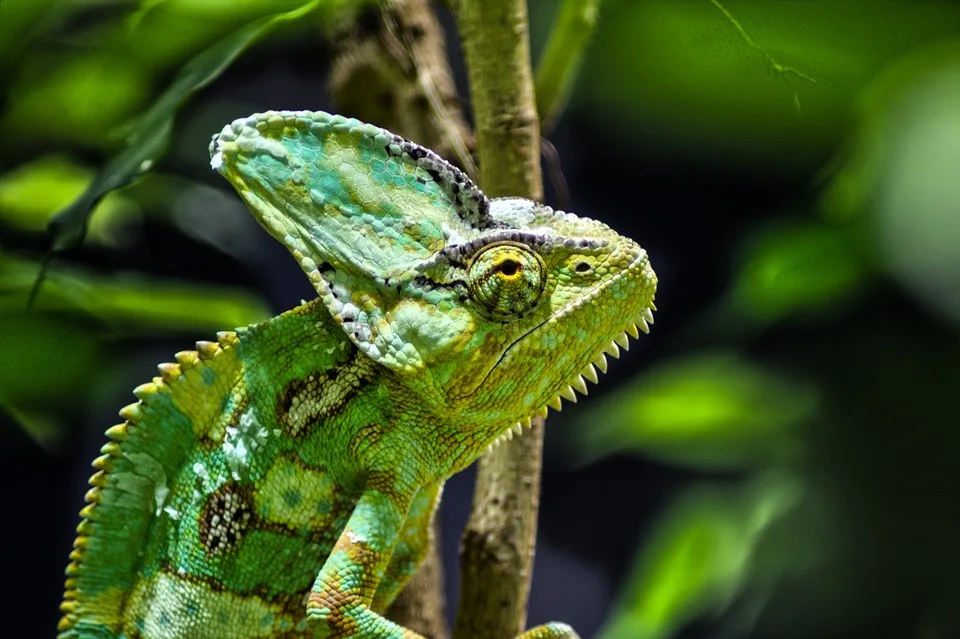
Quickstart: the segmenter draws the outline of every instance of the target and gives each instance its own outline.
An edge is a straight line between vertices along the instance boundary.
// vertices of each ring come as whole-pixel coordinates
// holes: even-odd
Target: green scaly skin
[[[120,411],[125,422],[108,430],[67,571],[60,639],[265,637],[419,638],[380,615],[415,571],[429,546],[429,526],[445,479],[566,397],[572,400],[628,339],[651,322],[656,279],[642,248],[600,223],[520,199],[488,199],[458,170],[430,152],[376,127],[323,112],[272,112],[234,121],[211,144],[212,165],[232,183],[261,224],[292,252],[317,290],[319,298],[263,323],[220,335],[160,367],[160,376],[133,391],[139,401]],[[576,637],[565,624],[548,624],[523,633],[522,639]]]

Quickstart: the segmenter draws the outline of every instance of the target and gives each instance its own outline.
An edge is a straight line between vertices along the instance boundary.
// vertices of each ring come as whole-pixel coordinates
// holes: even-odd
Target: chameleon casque
[[[631,336],[648,330],[657,280],[643,248],[601,223],[518,198],[488,199],[463,173],[432,152],[372,125],[318,111],[260,113],[228,124],[211,142],[212,166],[230,181],[262,226],[291,251],[318,293],[318,298],[264,322],[219,335],[159,367],[160,375],[133,391],[139,401],[119,411],[125,422],[110,429],[88,491],[66,580],[59,639],[354,637],[416,639],[420,636],[380,616],[418,567],[430,543],[430,522],[446,478],[471,464],[485,449],[519,431],[563,397],[572,400]],[[570,627],[555,622],[523,633],[522,639],[576,637]]]

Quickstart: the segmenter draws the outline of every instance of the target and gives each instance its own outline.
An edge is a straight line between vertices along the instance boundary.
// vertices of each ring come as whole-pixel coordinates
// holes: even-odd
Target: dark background
[[[555,618],[570,622],[585,636],[624,637],[960,637],[960,500],[958,494],[960,354],[960,11],[951,3],[815,2],[725,3],[759,47],[752,47],[710,2],[622,2],[608,2],[569,107],[548,137],[558,149],[574,212],[603,220],[646,247],[660,280],[655,328],[621,357],[586,399],[549,419],[537,559],[530,605],[530,625]],[[324,87],[330,52],[321,29],[289,29],[253,47],[180,111],[171,150],[153,176],[128,191],[100,234],[53,262],[71,301],[24,314],[26,288],[17,268],[38,261],[48,245],[39,223],[54,211],[22,213],[37,191],[16,191],[16,170],[56,153],[88,171],[100,165],[118,143],[105,133],[149,104],[202,40],[137,66],[122,55],[205,18],[174,2],[146,13],[139,28],[125,23],[136,5],[120,3],[50,5],[64,17],[35,23],[28,36],[6,36],[0,90],[0,374],[5,630],[13,636],[49,636],[56,621],[64,568],[92,460],[132,387],[154,376],[154,366],[245,314],[281,311],[314,294],[295,262],[256,225],[224,183],[206,168],[208,136],[233,118],[272,108],[333,110]],[[471,501],[472,469],[449,481],[441,512],[450,601],[455,597],[457,541]],[[161,279],[186,296],[168,301],[191,319],[150,321],[161,311],[98,312],[104,282],[123,287],[133,308],[149,299]],[[552,2],[534,2],[531,9],[534,51],[539,51],[551,25]],[[442,12],[461,95],[468,94],[453,22]],[[237,301],[229,312],[204,314],[202,296],[213,289]],[[146,29],[143,41],[116,35],[117,27]],[[817,82],[776,72],[774,63],[795,67]],[[143,85],[120,100],[111,84]],[[86,82],[71,95],[70,74]],[[69,126],[47,126],[58,113]],[[4,2],[0,22],[13,15]],[[548,204],[559,205],[548,183]]]

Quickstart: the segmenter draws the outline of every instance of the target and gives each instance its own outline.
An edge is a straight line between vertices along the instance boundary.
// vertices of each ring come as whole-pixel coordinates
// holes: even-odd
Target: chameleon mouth
[[[618,360],[621,349],[628,352],[631,338],[637,339],[641,333],[649,333],[650,327],[654,322],[653,311],[657,310],[654,302],[656,282],[656,276],[649,267],[649,261],[645,252],[641,253],[619,276],[598,286],[583,297],[567,305],[536,326],[529,330],[507,347],[491,371],[501,364],[513,348],[527,337],[545,326],[594,301],[611,285],[624,277],[646,278],[644,289],[653,289],[649,299],[635,316],[626,322],[620,332],[594,354],[586,365],[563,384],[559,393],[531,415],[511,425],[490,444],[492,448],[521,434],[524,428],[531,427],[533,417],[546,417],[550,408],[558,412],[562,410],[563,399],[576,404],[578,393],[584,396],[588,394],[587,382],[598,383],[598,370],[606,374],[608,366],[607,355]]]

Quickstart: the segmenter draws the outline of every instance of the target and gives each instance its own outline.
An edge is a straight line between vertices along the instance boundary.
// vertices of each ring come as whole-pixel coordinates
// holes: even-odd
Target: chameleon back
[[[94,475],[68,574],[61,638],[168,637],[276,637],[313,636],[306,631],[304,597],[346,523],[358,494],[356,479],[339,463],[331,471],[326,456],[338,424],[351,419],[349,400],[376,389],[374,364],[357,352],[316,301],[257,326],[219,335],[218,344],[199,342],[197,350],[177,354],[177,364],[161,365],[161,376],[135,390],[139,401],[120,412],[128,421],[109,430],[110,441],[94,464],[100,471]]]

